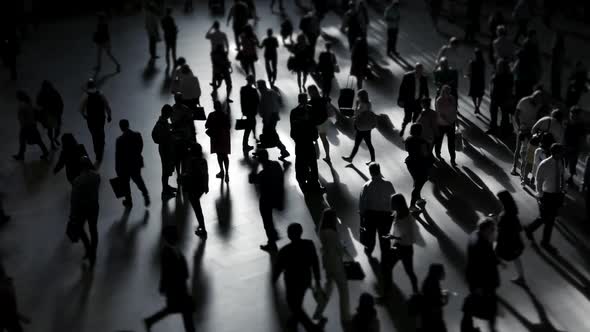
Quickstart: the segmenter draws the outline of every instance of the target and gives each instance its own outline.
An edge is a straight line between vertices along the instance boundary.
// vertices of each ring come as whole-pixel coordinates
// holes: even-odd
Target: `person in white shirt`
[[[534,241],[534,233],[540,226],[544,225],[543,236],[541,242],[542,247],[552,254],[558,252],[550,243],[553,227],[560,208],[562,206],[564,198],[564,186],[565,182],[564,175],[564,166],[563,162],[564,148],[562,144],[554,143],[550,150],[551,156],[540,163],[535,176],[537,183],[537,192],[539,201],[540,217],[526,227],[525,232],[530,241]]]
[[[389,241],[382,238],[389,233],[392,225],[390,198],[395,192],[393,184],[383,178],[379,163],[370,163],[369,168],[371,179],[363,187],[360,195],[359,206],[359,211],[361,219],[361,242],[365,247],[364,251],[369,257],[372,253],[375,246],[375,238],[377,232],[378,234],[382,256],[386,253],[389,246]]]
[[[563,114],[560,110],[556,109],[552,111],[550,116],[543,117],[536,122],[532,129],[532,133],[541,132],[545,132],[551,134],[554,142],[557,143],[563,144],[564,135],[565,129],[563,121]]]
[[[389,56],[398,55],[397,48],[396,48],[398,37],[400,17],[399,0],[391,0],[391,4],[385,9],[384,16],[387,26],[387,53]]]
[[[517,165],[520,159],[525,160],[528,143],[531,137],[531,130],[537,120],[539,111],[541,109],[543,100],[542,92],[536,90],[532,95],[522,98],[518,103],[513,117],[515,129],[517,135],[516,146],[514,151],[513,162],[511,173],[513,175],[518,175],[517,170]]]

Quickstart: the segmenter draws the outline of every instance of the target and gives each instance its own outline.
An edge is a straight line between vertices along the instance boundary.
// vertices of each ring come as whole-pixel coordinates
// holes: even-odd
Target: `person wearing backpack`
[[[111,109],[107,100],[103,94],[98,89],[94,79],[89,79],[86,88],[86,95],[81,104],[81,114],[86,119],[89,130],[92,137],[93,145],[97,163],[101,162],[104,154],[105,138],[104,125],[105,127],[105,120],[110,123],[112,120]]]
[[[175,197],[177,189],[169,185],[169,178],[174,171],[174,149],[171,125],[169,121],[173,111],[172,106],[165,104],[161,110],[161,114],[152,131],[152,139],[157,145],[162,167],[162,174],[161,178],[162,184],[162,192],[161,196],[163,201],[164,200]]]
[[[367,165],[375,162],[375,152],[371,140],[371,132],[376,126],[376,116],[373,112],[367,91],[363,89],[356,94],[358,99],[354,119],[354,126],[356,130],[355,142],[351,154],[347,157],[342,157],[343,160],[351,164],[354,158],[358,150],[363,139],[369,149],[371,161],[367,163]]]
[[[209,192],[209,179],[207,162],[203,155],[202,146],[198,143],[192,142],[188,150],[188,156],[183,170],[182,181],[183,189],[187,194],[196,216],[198,222],[198,226],[194,234],[203,239],[207,239],[207,235],[202,208],[200,202],[200,196]]]

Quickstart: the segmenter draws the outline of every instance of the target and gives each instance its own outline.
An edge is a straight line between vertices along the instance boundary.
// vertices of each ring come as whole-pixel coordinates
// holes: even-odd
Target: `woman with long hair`
[[[369,150],[371,159],[367,164],[369,164],[375,161],[375,153],[371,138],[371,131],[376,127],[376,116],[372,110],[372,105],[369,99],[369,96],[366,90],[361,90],[357,92],[357,102],[354,119],[354,125],[356,132],[354,147],[351,153],[348,157],[342,157],[342,159],[350,163],[351,163],[359,148],[362,141],[364,140]]]

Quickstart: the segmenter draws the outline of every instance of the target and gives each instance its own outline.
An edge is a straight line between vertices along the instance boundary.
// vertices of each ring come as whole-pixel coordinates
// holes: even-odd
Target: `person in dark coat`
[[[17,332],[23,332],[22,323],[30,323],[29,319],[20,313],[19,311],[15,289],[12,278],[7,275],[4,267],[0,265],[0,331]]]
[[[272,29],[267,29],[267,37],[260,43],[259,47],[264,49],[265,67],[269,84],[274,88],[277,77],[277,65],[278,57],[277,50],[279,46],[278,38],[274,37]]]
[[[13,156],[14,159],[20,161],[24,160],[24,155],[28,144],[34,144],[39,146],[43,153],[41,159],[47,161],[49,153],[41,138],[37,125],[37,121],[31,99],[28,94],[23,91],[17,91],[16,96],[18,103],[18,120],[20,125],[19,140],[19,149],[17,154]]]
[[[475,114],[480,114],[480,107],[485,93],[486,81],[485,74],[486,64],[483,56],[483,52],[477,47],[474,52],[474,57],[469,63],[468,72],[467,76],[469,77],[470,81],[469,91],[469,95],[472,99],[475,109]]]
[[[158,146],[158,150],[161,162],[162,172],[161,180],[162,186],[162,195],[161,193],[162,200],[166,200],[170,198],[175,197],[177,189],[169,185],[169,177],[174,173],[174,149],[171,125],[169,121],[173,111],[172,106],[165,104],[161,110],[161,114],[152,131],[152,138]]]
[[[213,88],[213,94],[216,94],[223,81],[225,82],[226,88],[227,102],[231,103],[233,101],[230,97],[233,86],[232,83],[231,74],[233,71],[231,64],[228,58],[228,55],[223,46],[219,45],[211,52],[211,56],[213,71],[213,76],[211,84]]]
[[[362,293],[359,299],[359,304],[351,322],[351,332],[380,332],[380,325],[379,320],[377,316],[377,311],[375,308],[375,299],[371,294],[367,293]]]
[[[41,89],[36,99],[36,103],[40,108],[39,112],[41,116],[41,123],[47,130],[48,138],[50,139],[51,147],[54,149],[60,145],[58,139],[61,129],[62,117],[64,105],[62,98],[58,91],[53,86],[49,81],[46,80],[42,82]]]
[[[496,61],[494,51],[494,42],[498,36],[497,30],[499,26],[503,26],[507,23],[501,11],[496,9],[491,15],[488,21],[488,29],[490,36],[490,40],[488,48],[490,63],[495,65]]]
[[[319,56],[318,63],[316,70],[319,74],[320,80],[320,88],[321,88],[323,97],[329,98],[332,88],[332,83],[335,77],[335,73],[339,71],[337,60],[335,55],[332,51],[332,44],[328,42],[325,45],[325,51],[321,52]]]
[[[290,116],[290,122],[291,126],[290,135],[295,143],[295,167],[296,177],[300,187],[303,192],[316,191],[320,189],[317,160],[317,156],[314,142],[318,139],[318,132],[314,122],[310,107],[307,94],[299,94],[298,99],[298,106],[291,111]]]
[[[256,140],[256,116],[260,99],[258,92],[255,85],[255,79],[253,75],[248,75],[246,78],[247,84],[240,89],[240,102],[242,114],[246,118],[247,125],[244,131],[242,142],[242,150],[246,153],[254,148],[249,145],[249,141],[250,133]]]
[[[204,127],[207,128],[207,133],[210,138],[211,150],[211,154],[216,154],[220,170],[216,177],[225,180],[225,182],[229,182],[229,160],[228,156],[231,152],[231,143],[230,130],[231,126],[230,119],[228,112],[224,111],[221,103],[216,99],[213,104],[214,106],[214,112],[211,112],[208,116]]]
[[[172,67],[176,67],[177,54],[176,56],[177,42],[178,28],[174,19],[172,16],[172,8],[166,8],[166,15],[162,18],[161,22],[161,26],[163,31],[165,46],[165,50],[166,62],[168,68],[170,65],[170,55],[172,55]]]
[[[511,281],[517,284],[525,285],[524,272],[522,262],[520,258],[524,249],[524,245],[521,234],[523,229],[518,216],[518,208],[514,200],[508,191],[502,191],[496,194],[502,205],[503,209],[499,216],[498,227],[498,235],[495,250],[497,257],[504,261],[513,261],[518,275]]]
[[[342,21],[342,25],[341,30],[346,33],[350,49],[352,50],[353,47],[356,42],[356,40],[364,35],[361,14],[354,1],[349,1],[348,5],[348,9],[345,13]]]
[[[123,119],[118,123],[123,134],[117,138],[116,145],[115,167],[117,175],[122,181],[128,185],[131,179],[135,183],[143,195],[144,201],[146,207],[150,205],[150,201],[149,194],[141,174],[141,170],[144,166],[142,153],[143,147],[143,141],[140,133],[131,130],[129,126],[129,120]],[[132,200],[131,191],[128,190],[123,201],[123,205],[127,208],[132,208]]]
[[[309,42],[304,34],[298,34],[295,45],[289,45],[288,47],[290,52],[293,54],[291,58],[291,66],[290,70],[296,72],[297,78],[297,82],[299,90],[299,94],[305,92],[307,79],[313,58],[310,58],[309,47]],[[288,64],[289,67],[289,61]]]
[[[229,23],[233,18],[233,23],[234,39],[236,44],[236,48],[240,49],[241,46],[240,41],[240,36],[244,30],[244,28],[248,25],[248,21],[251,16],[250,10],[248,6],[244,1],[240,0],[235,0],[234,3],[229,12],[227,20],[227,24],[229,27]]]
[[[269,160],[268,151],[263,149],[256,150],[256,156],[259,162],[262,166],[261,172],[249,174],[249,182],[258,185],[259,195],[259,208],[267,239],[267,244],[259,246],[261,250],[272,252],[277,250],[276,242],[278,239],[278,234],[274,225],[273,218],[273,209],[277,209],[282,210],[284,206],[284,176],[282,167],[278,162]]]
[[[427,141],[422,136],[422,124],[416,123],[410,127],[410,135],[405,142],[405,146],[408,156],[405,161],[407,167],[413,180],[413,189],[411,195],[410,208],[414,207],[415,208],[423,206],[426,202],[421,196],[421,191],[424,185],[428,181],[428,177],[434,161],[431,150]]]
[[[429,98],[429,92],[427,78],[423,72],[423,65],[420,63],[416,63],[413,71],[410,71],[404,74],[399,91],[397,104],[404,109],[404,118],[402,123],[402,127],[400,132],[400,136],[403,136],[406,126],[411,122],[415,122],[419,115],[421,110],[420,102],[422,98]]]
[[[292,314],[295,328],[300,322],[308,332],[315,332],[322,331],[324,322],[322,325],[314,323],[303,309],[303,302],[306,292],[312,285],[312,274],[315,281],[316,289],[321,287],[321,277],[319,267],[319,261],[315,246],[311,240],[301,238],[303,230],[302,226],[297,223],[291,223],[287,230],[289,239],[291,242],[281,249],[278,253],[273,273],[273,281],[276,283],[282,273],[284,275],[287,303]]]
[[[496,131],[498,127],[497,119],[499,108],[501,111],[502,117],[500,126],[504,129],[508,129],[510,114],[514,113],[513,96],[514,77],[510,71],[508,63],[505,59],[499,59],[496,68],[496,72],[492,75],[490,91],[490,106],[489,110],[490,114],[490,126],[488,132],[492,133]]]
[[[246,74],[251,74],[256,77],[255,64],[258,60],[257,50],[260,43],[256,34],[252,26],[246,25],[242,30],[244,31],[239,35],[240,41],[240,48],[238,52],[238,59],[240,62],[242,67]]]
[[[147,331],[149,331],[153,325],[171,314],[179,313],[182,315],[184,326],[186,332],[196,332],[192,315],[194,305],[187,286],[187,280],[189,276],[188,265],[184,256],[179,247],[179,239],[178,232],[175,226],[170,225],[163,228],[163,245],[160,256],[161,262],[161,268],[159,289],[160,293],[166,297],[166,303],[165,307],[152,315],[144,319],[144,324]]]
[[[428,332],[446,332],[447,330],[444,318],[443,308],[448,302],[448,291],[441,289],[441,283],[445,278],[445,270],[443,264],[434,263],[429,266],[428,273],[422,285],[422,296],[421,315],[422,327],[421,331]]]
[[[365,38],[360,37],[357,38],[351,51],[351,62],[350,75],[355,77],[357,81],[357,89],[362,89],[363,85],[363,81],[367,78],[368,72],[369,57],[368,52],[368,47],[367,42]]]
[[[110,123],[112,119],[111,113],[111,109],[107,100],[103,94],[98,90],[95,81],[92,79],[88,79],[87,86],[86,95],[82,102],[80,109],[81,114],[86,120],[92,138],[95,155],[98,163],[102,161],[104,153],[105,137],[104,127],[105,125],[105,120]]]
[[[207,239],[207,233],[202,209],[200,201],[201,196],[209,192],[209,184],[208,165],[203,153],[201,145],[198,143],[194,142],[190,144],[188,151],[188,156],[183,167],[182,181],[183,189],[188,195],[189,200],[196,216],[198,222],[198,226],[195,231],[195,235],[196,235],[203,239]]]
[[[493,246],[496,233],[496,225],[493,219],[488,217],[478,222],[477,230],[470,236],[467,249],[467,256],[466,277],[470,292],[463,309],[464,314],[461,323],[461,331],[474,331],[473,322],[473,314],[472,309],[475,307],[468,302],[470,298],[476,297],[490,309],[488,320],[491,331],[496,331],[495,326],[497,310],[497,302],[496,291],[500,284],[500,279],[498,267],[500,262],[496,256]]]
[[[439,66],[437,68],[434,72],[434,82],[437,89],[437,96],[439,95],[441,90],[443,86],[447,85],[451,87],[451,94],[456,98],[458,98],[458,72],[457,68],[453,68],[449,66],[448,58],[442,57],[439,62]]]
[[[313,11],[309,11],[301,18],[299,27],[301,31],[306,37],[309,44],[308,46],[309,58],[314,59],[315,57],[315,50],[318,39],[321,33],[320,22],[317,13]]]
[[[82,166],[80,162],[83,157],[89,158],[86,150],[83,144],[78,143],[74,136],[70,133],[66,133],[62,135],[62,150],[53,171],[55,175],[60,172],[65,166],[66,178],[72,184],[76,177],[80,175]]]

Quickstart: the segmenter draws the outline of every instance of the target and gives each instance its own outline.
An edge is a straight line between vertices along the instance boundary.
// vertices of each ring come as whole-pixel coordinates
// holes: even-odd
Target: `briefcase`
[[[110,180],[110,183],[114,193],[117,198],[121,198],[127,195],[130,191],[129,182],[127,182],[123,181],[120,177],[117,177]]]
[[[236,122],[235,126],[235,130],[244,130],[248,128],[249,126],[248,119],[242,118],[241,119],[237,119]]]
[[[204,107],[200,106],[196,106],[193,110],[193,120],[198,121],[205,121],[207,118],[205,112]]]

